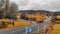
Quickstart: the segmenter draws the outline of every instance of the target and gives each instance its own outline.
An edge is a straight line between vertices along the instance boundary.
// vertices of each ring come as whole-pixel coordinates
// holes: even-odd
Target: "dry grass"
[[[55,29],[51,31],[50,34],[60,34],[60,24],[55,24],[53,28]]]

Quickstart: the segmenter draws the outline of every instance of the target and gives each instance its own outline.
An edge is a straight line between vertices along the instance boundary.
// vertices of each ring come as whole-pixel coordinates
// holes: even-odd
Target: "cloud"
[[[55,2],[51,2],[45,5],[42,5],[41,7],[47,10],[54,11],[60,11],[60,1],[53,1]]]
[[[55,11],[60,11],[60,0],[12,0],[10,1],[15,1],[18,5],[20,10],[28,10],[26,9],[31,10],[31,9],[34,10],[44,10],[42,9],[46,10]]]

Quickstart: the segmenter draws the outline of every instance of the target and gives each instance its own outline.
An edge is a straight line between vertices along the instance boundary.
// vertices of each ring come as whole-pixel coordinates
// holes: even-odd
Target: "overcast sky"
[[[45,10],[56,11],[60,11],[60,0],[11,0],[11,2],[14,2],[18,4],[16,5],[18,5],[20,10],[32,10],[30,9],[35,10]]]

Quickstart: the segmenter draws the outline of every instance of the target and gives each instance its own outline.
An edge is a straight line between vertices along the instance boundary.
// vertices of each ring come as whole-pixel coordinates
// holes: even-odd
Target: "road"
[[[13,28],[4,30],[0,30],[0,34],[25,34],[26,30],[25,31],[25,27],[15,27],[17,28]],[[27,33],[29,34],[33,34],[31,33],[35,31],[36,29],[37,31],[37,25],[35,21],[32,21],[32,24],[28,26],[32,28],[32,32]],[[40,28],[46,25],[51,19],[52,18],[47,18],[49,19],[43,20],[45,21],[41,23]]]

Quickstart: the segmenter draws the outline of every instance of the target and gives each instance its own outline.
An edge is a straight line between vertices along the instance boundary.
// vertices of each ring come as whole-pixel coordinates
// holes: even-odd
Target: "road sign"
[[[31,27],[26,27],[26,31],[29,32],[31,32],[32,31]]]
[[[37,26],[40,26],[41,24],[41,22],[39,21],[37,21]]]

